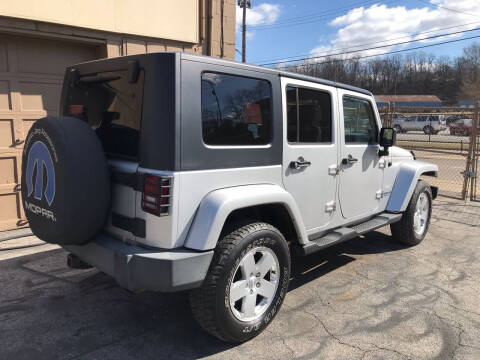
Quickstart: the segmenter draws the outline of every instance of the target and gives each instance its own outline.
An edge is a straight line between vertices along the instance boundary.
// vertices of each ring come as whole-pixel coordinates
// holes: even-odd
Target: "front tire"
[[[423,128],[424,134],[428,135],[433,134],[433,128],[430,126],[428,125]]]
[[[390,225],[392,235],[395,240],[406,245],[411,246],[419,244],[425,237],[428,231],[432,210],[432,195],[430,186],[424,181],[420,180],[417,184],[406,210],[399,222]]]
[[[239,227],[223,237],[218,243],[208,273],[201,287],[191,291],[190,296],[191,309],[195,318],[202,328],[212,335],[224,341],[237,343],[246,341],[254,337],[264,330],[276,315],[282,304],[288,288],[290,273],[290,256],[288,244],[279,230],[269,224],[258,222]]]

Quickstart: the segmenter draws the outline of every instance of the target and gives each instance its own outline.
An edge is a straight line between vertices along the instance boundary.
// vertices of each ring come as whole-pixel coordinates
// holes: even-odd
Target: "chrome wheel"
[[[418,197],[415,209],[414,216],[414,230],[416,234],[420,236],[424,234],[428,221],[430,209],[430,203],[427,195],[424,191]]]
[[[264,247],[258,247],[249,251],[241,260],[236,268],[230,284],[229,298],[230,308],[235,317],[241,321],[248,322],[256,320],[266,311],[273,300],[277,291],[278,287],[280,272],[279,262],[276,255],[270,248]]]

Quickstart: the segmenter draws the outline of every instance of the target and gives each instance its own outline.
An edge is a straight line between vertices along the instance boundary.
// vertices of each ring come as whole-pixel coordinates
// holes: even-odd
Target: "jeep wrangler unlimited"
[[[68,259],[71,266],[91,265],[115,278],[119,285],[132,291],[148,290],[169,292],[189,289],[193,316],[207,332],[225,341],[243,342],[260,333],[279,311],[289,286],[291,252],[306,255],[389,224],[393,237],[407,245],[420,244],[428,230],[432,206],[438,190],[421,180],[420,176],[436,176],[438,166],[414,160],[410,152],[394,146],[394,129],[382,128],[372,93],[359,88],[291,73],[183,53],[158,53],[101,60],[76,65],[67,69],[61,99],[61,117],[48,116],[37,121],[29,131],[23,152],[22,175],[23,205],[32,230],[42,240],[60,245],[70,253]]]

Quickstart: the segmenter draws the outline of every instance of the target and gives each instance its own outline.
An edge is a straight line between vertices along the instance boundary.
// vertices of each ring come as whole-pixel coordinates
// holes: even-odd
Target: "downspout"
[[[205,2],[205,10],[206,28],[206,32],[205,36],[206,42],[205,41],[206,47],[206,55],[210,56],[212,55],[211,50],[211,45],[212,33],[211,35],[212,27],[212,7],[213,9],[212,2],[214,0],[204,0]]]

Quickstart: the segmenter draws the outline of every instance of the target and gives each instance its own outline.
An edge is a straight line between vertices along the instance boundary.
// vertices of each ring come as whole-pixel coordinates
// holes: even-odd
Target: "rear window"
[[[204,73],[201,80],[202,124],[203,142],[208,145],[224,145],[228,146],[263,145],[270,143],[271,139],[272,115],[272,97],[270,83],[265,80],[215,73]]]
[[[128,71],[113,71],[98,74],[94,76],[81,78],[75,85],[68,90],[64,111],[65,115],[81,118],[88,122],[98,135],[106,154],[110,157],[138,160],[141,117],[143,95],[144,73],[142,70],[136,83],[128,83]]]

